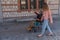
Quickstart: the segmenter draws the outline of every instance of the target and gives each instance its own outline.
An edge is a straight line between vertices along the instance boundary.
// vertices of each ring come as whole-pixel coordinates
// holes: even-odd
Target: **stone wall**
[[[17,7],[18,1],[19,0],[1,0],[1,3],[4,4],[17,4],[12,6],[11,5],[9,6],[10,5],[6,6],[2,6],[2,11],[8,11],[6,10],[11,11],[12,10],[13,11],[17,11],[18,9],[18,5]],[[50,10],[51,8],[52,14],[58,14],[59,12],[59,0],[47,0],[47,2],[49,6]],[[26,16],[35,15],[31,13],[34,13],[32,12],[30,13],[26,12],[19,13],[17,12],[3,12],[3,16],[4,18],[9,17],[15,17]]]
[[[17,5],[9,5],[12,4],[17,4],[18,3],[17,0],[1,0],[2,5],[3,4],[10,4],[6,6],[4,5],[2,7],[2,11],[17,11],[18,7]],[[3,12],[3,16],[4,18],[7,17],[16,17],[16,13],[18,12]]]
[[[3,21],[3,17],[2,10],[1,4],[1,0],[0,1],[0,23],[4,22]]]
[[[51,10],[53,14],[58,14],[59,12],[58,13],[59,9],[59,0],[47,0],[49,7]]]
[[[60,15],[60,0],[59,1],[59,17]]]

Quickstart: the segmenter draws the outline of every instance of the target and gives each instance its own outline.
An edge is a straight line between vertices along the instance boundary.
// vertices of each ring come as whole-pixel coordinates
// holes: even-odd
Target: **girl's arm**
[[[50,23],[53,23],[52,15],[50,9],[49,11],[49,19]]]

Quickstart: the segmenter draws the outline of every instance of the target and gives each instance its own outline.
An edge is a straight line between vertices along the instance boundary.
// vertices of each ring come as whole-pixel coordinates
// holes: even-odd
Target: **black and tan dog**
[[[29,32],[37,32],[40,28],[41,27],[36,27],[33,25],[31,25],[25,29]]]

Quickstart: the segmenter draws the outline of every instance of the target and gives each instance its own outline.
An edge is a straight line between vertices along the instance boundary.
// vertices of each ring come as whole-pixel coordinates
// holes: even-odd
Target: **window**
[[[42,8],[42,7],[44,0],[39,0],[39,9]]]
[[[35,11],[39,11],[39,9],[43,6],[41,6],[43,1],[45,0],[18,0],[18,10],[21,11],[31,11],[31,10]]]
[[[28,8],[28,4],[27,0],[20,0],[20,5],[21,3],[20,7],[21,5],[21,10],[29,9]]]
[[[36,9],[36,0],[30,0],[30,9]]]

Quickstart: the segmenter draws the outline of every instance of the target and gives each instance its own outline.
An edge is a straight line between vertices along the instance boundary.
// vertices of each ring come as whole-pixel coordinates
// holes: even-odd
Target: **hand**
[[[52,24],[53,24],[53,21],[49,22]]]

